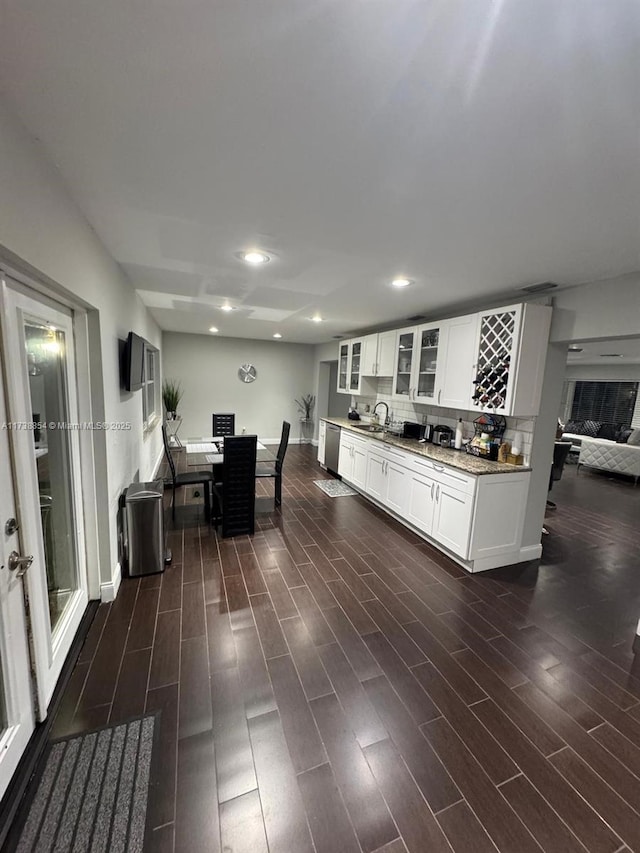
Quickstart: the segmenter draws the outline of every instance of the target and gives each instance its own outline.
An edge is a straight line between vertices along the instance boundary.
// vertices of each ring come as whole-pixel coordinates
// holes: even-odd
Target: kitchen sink
[[[384,432],[384,427],[380,425],[372,424],[361,424],[353,423],[352,426],[363,431],[374,433],[380,433]]]

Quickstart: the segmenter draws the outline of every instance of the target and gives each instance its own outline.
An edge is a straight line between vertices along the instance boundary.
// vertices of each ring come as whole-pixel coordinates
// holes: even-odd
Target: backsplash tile
[[[365,415],[367,405],[371,412],[377,402],[387,402],[390,419],[394,420],[445,425],[455,430],[459,418],[463,419],[463,436],[470,439],[474,434],[474,420],[479,416],[479,412],[461,411],[400,400],[392,399],[392,378],[380,378],[376,397],[360,396],[351,397],[351,406],[356,408],[361,415]],[[521,433],[522,439],[521,453],[524,457],[524,464],[528,465],[530,461],[535,419],[526,418],[506,417],[507,426],[504,437],[506,441],[513,442],[516,431]]]

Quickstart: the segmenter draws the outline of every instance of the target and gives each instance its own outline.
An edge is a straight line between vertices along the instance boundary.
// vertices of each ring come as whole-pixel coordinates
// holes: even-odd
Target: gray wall
[[[211,435],[211,416],[214,411],[236,413],[236,432],[256,433],[262,441],[279,441],[283,419],[292,423],[291,440],[296,442],[300,438],[299,414],[294,400],[307,393],[316,393],[314,381],[314,346],[281,342],[257,341],[201,335],[164,332],[162,349],[163,377],[180,380],[184,393],[177,412],[183,419],[179,434],[181,438]],[[257,379],[249,384],[240,382],[237,369],[244,363],[251,363],[257,368]]]

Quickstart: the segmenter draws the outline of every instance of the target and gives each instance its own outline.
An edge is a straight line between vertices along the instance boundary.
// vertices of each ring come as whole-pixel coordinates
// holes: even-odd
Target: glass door
[[[397,337],[395,367],[393,392],[393,396],[400,397],[412,398],[413,388],[411,382],[414,354],[414,329],[410,329],[399,332]]]
[[[23,578],[19,575],[23,568],[15,564],[15,556],[22,554],[14,491],[14,476],[11,458],[8,429],[0,429],[0,475],[2,486],[0,493],[0,525],[2,529],[2,543],[0,553],[0,797],[4,795],[35,727],[35,720],[32,693],[32,684],[23,585]],[[3,424],[8,424],[2,374],[0,371],[0,418]]]
[[[348,392],[348,371],[349,349],[349,342],[344,342],[340,344],[339,351],[338,374],[338,378],[337,391]]]
[[[350,372],[349,389],[352,392],[359,392],[360,388],[362,345],[362,341],[353,341],[351,345]]]
[[[419,365],[415,397],[428,402],[433,402],[436,394],[436,379],[438,364],[438,352],[440,337],[440,328],[428,327],[419,329]]]
[[[34,558],[33,565],[25,578],[29,600],[40,718],[44,716],[59,674],[88,602],[80,474],[79,431],[86,425],[78,424],[72,318],[63,308],[54,308],[5,283],[3,290],[6,324],[3,342],[5,359],[13,365],[8,391],[11,420],[18,426],[9,436],[20,476],[17,483],[24,546]]]

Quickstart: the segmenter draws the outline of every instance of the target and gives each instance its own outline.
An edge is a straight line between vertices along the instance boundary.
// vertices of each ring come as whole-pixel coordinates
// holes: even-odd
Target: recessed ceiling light
[[[571,345],[568,347],[568,351],[574,353],[579,353],[583,351],[583,348],[577,345]]]
[[[412,280],[403,277],[399,277],[394,279],[391,283],[393,287],[399,288],[403,288],[408,286],[412,284]]]
[[[242,251],[236,254],[236,257],[249,264],[257,266],[267,263],[271,260],[271,255],[258,249],[251,249],[246,251]]]
[[[277,339],[281,339],[282,337],[283,336],[279,333],[275,333],[274,332],[273,337]]]
[[[218,328],[214,326],[213,326],[209,328],[209,332],[214,333],[218,333]]]
[[[599,357],[608,358],[619,358],[623,357],[623,354],[615,353],[604,353],[599,355],[601,356]]]
[[[321,316],[317,314],[310,318],[313,322],[318,323],[322,322],[322,318]]]
[[[227,303],[221,306],[220,305],[220,310],[227,312],[231,312],[231,311],[235,310],[235,306],[233,306]]]

